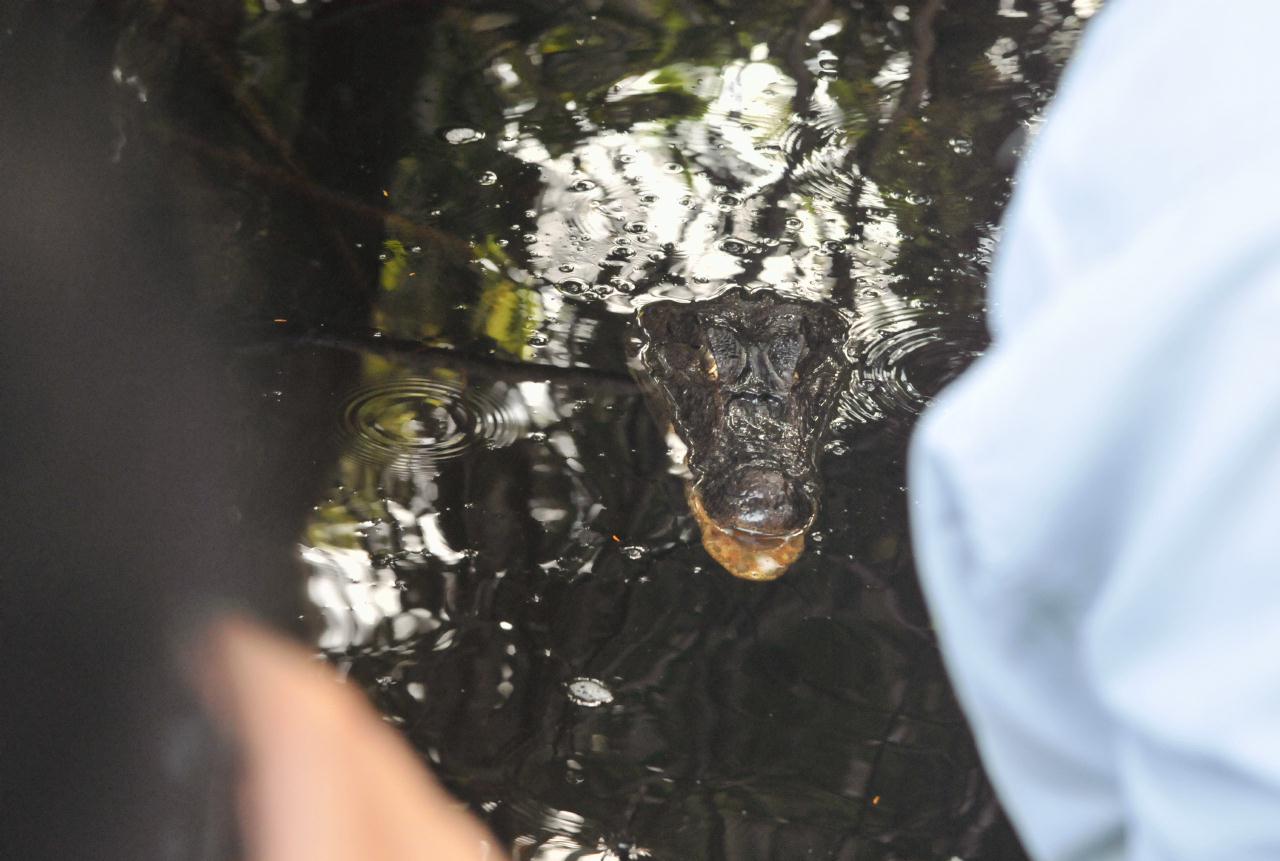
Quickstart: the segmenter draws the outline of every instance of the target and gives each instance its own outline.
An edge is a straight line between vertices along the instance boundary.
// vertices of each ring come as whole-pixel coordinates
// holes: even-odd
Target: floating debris
[[[566,686],[569,698],[573,702],[580,706],[592,708],[608,704],[613,701],[614,696],[607,686],[600,680],[588,677],[579,677],[570,681]]]

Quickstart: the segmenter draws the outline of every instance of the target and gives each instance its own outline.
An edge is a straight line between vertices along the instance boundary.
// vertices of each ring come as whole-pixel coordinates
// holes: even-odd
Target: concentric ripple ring
[[[525,419],[494,393],[447,380],[420,378],[401,378],[394,381],[358,389],[345,400],[341,416],[341,429],[346,451],[352,456],[374,465],[404,472],[425,468],[462,455],[478,445],[492,448],[509,445],[523,434]]]

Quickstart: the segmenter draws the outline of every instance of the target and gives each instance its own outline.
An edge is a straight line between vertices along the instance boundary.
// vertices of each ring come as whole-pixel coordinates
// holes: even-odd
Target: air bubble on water
[[[478,181],[480,185],[487,186],[494,185],[497,181],[497,175],[491,171],[486,171],[480,175]]]
[[[673,162],[668,162],[663,167],[664,171],[670,174],[675,174],[683,172],[683,168],[680,164]]]
[[[573,278],[570,278],[559,281],[556,286],[560,291],[570,295],[580,295],[586,292],[589,286],[586,282],[580,279]]]
[[[628,545],[621,548],[623,555],[632,560],[639,560],[644,558],[647,554],[647,548],[637,545]]]
[[[803,222],[798,217],[792,217],[785,220],[785,228],[790,231],[798,231],[803,226]]]
[[[716,202],[722,210],[728,210],[739,206],[742,202],[741,198],[736,195],[729,193],[724,193],[717,197]]]
[[[569,186],[570,190],[576,192],[585,192],[596,188],[596,184],[594,181],[587,179],[581,179],[576,181]]]
[[[461,145],[482,140],[486,137],[484,132],[464,126],[456,126],[442,129],[439,133],[441,138],[447,143],[454,145]]]
[[[569,699],[574,703],[580,706],[592,708],[608,704],[613,702],[614,696],[605,683],[597,679],[589,677],[577,677],[567,683],[566,688]]]
[[[628,232],[634,234],[641,234],[646,232],[649,226],[643,221],[637,221],[628,222],[623,228]]]

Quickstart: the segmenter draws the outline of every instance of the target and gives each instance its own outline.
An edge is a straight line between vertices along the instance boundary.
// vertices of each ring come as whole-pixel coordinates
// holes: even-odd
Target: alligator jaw
[[[769,581],[781,577],[803,552],[805,544],[803,530],[784,537],[768,538],[754,536],[734,530],[723,529],[708,516],[697,491],[691,486],[687,486],[687,496],[689,507],[700,528],[703,546],[712,558],[734,576],[750,581]]]

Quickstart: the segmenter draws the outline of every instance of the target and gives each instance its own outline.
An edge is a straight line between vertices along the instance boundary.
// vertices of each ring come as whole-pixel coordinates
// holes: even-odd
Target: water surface
[[[249,346],[271,356],[260,384],[264,417],[310,405],[335,455],[310,467],[326,484],[301,540],[317,642],[521,859],[1018,859],[1024,857],[998,809],[945,676],[912,569],[903,485],[906,435],[928,398],[984,348],[983,284],[1013,169],[1095,2],[876,3],[774,2],[273,3],[249,0],[220,10],[140,5],[117,50],[118,158],[152,147],[180,154],[192,176],[178,208],[202,225],[214,295]],[[706,299],[736,284],[827,303],[848,320],[851,376],[821,445],[822,507],[803,558],[776,583],[735,581],[706,556],[684,498],[680,442],[655,421],[626,363],[636,308],[657,298]]]

